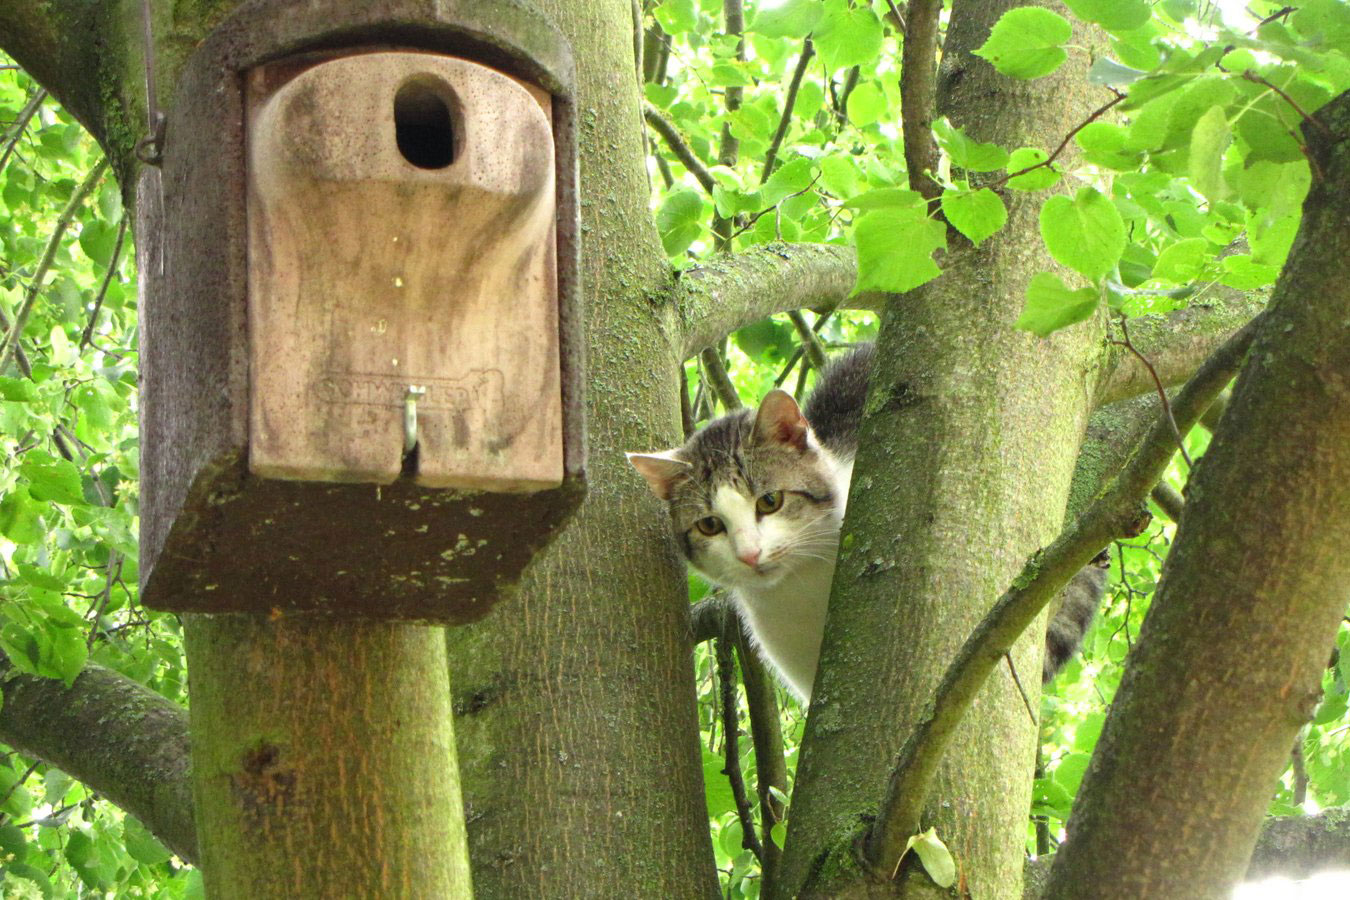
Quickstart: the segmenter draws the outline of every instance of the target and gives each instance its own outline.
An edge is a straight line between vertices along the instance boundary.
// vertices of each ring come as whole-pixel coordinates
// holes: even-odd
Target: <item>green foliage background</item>
[[[884,0],[788,0],[747,4],[743,38],[725,33],[723,0],[667,0],[644,8],[647,113],[670,124],[684,153],[651,131],[652,209],[665,249],[679,270],[718,254],[781,241],[852,243],[858,249],[860,290],[905,291],[939,275],[944,258],[999,231],[1010,201],[1041,202],[1041,236],[1061,268],[1033,278],[1018,326],[1042,335],[1093,316],[1140,316],[1202,302],[1218,284],[1251,291],[1272,284],[1287,254],[1312,177],[1297,134],[1303,116],[1350,87],[1350,7],[1340,0],[1308,0],[1291,9],[1259,0],[1238,16],[1192,0],[1070,0],[1071,13],[1110,31],[1106,53],[1092,59],[1091,76],[1112,108],[1065,139],[1067,152],[1048,163],[1057,146],[1000,147],[979,142],[945,119],[934,124],[942,197],[935,205],[909,190],[899,126],[900,11]],[[15,66],[0,58],[0,332],[16,352],[0,367],[0,579],[0,643],[11,671],[71,681],[88,660],[115,669],[175,701],[186,703],[184,660],[176,617],[147,612],[136,602],[138,505],[137,332],[133,251],[118,186],[101,170],[102,153],[72,119]],[[131,819],[58,770],[8,750],[0,756],[0,875],[4,897],[200,896],[201,881]],[[1112,547],[1112,591],[1080,657],[1063,672],[1042,700],[1042,770],[1028,822],[1028,852],[1051,848],[1062,827],[1162,567],[1174,527],[1160,517],[1144,537]],[[723,412],[708,367],[724,367],[747,404],[778,384],[801,397],[815,376],[801,345],[807,328],[832,352],[875,336],[875,316],[822,310],[760,321],[685,367],[688,421],[696,426]],[[1325,672],[1326,696],[1271,806],[1280,815],[1350,802],[1346,656],[1340,653]],[[757,897],[760,877],[721,770],[728,739],[718,724],[715,666],[703,645],[696,653],[710,826],[727,897]],[[979,53],[1010,77],[1036,78],[1090,52],[1074,42],[1070,21],[1048,10],[1022,9],[1005,16]],[[780,692],[789,776],[793,770],[804,713]],[[756,759],[744,732],[733,739],[753,785]],[[1191,457],[1203,455],[1207,433],[1189,435]],[[1167,476],[1178,489],[1185,485],[1184,464]],[[707,590],[691,576],[691,602]]]

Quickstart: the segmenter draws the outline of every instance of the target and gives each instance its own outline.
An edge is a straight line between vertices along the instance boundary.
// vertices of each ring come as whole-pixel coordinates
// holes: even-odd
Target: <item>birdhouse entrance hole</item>
[[[415,77],[402,85],[394,97],[394,120],[397,146],[402,156],[410,163],[419,168],[432,170],[445,168],[454,162],[461,118],[455,115],[457,104],[449,87],[442,82]]]

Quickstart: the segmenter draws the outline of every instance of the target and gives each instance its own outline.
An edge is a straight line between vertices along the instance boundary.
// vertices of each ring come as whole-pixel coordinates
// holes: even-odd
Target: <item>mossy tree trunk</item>
[[[677,330],[673,306],[662,300],[671,276],[649,214],[632,6],[623,0],[554,0],[539,6],[570,38],[577,63],[584,279],[590,427],[588,499],[569,530],[537,560],[519,597],[476,625],[447,632],[476,892],[482,898],[549,897],[710,897],[717,893],[698,753],[687,605],[682,566],[673,553],[664,512],[627,465],[622,451],[672,445],[680,441]]]
[[[1246,865],[1289,748],[1319,701],[1326,656],[1345,608],[1350,567],[1345,548],[1350,537],[1350,245],[1350,93],[1320,109],[1303,131],[1316,173],[1290,257],[1216,436],[1190,482],[1178,535],[1088,770],[1045,897],[1230,896]]]
[[[1030,555],[1053,538],[1061,526],[1077,451],[1091,406],[1103,325],[1100,319],[1041,340],[1013,328],[1030,274],[1053,267],[1037,236],[1040,201],[1008,190],[1009,225],[977,249],[956,243],[943,277],[891,303],[885,312],[828,623],[791,809],[791,824],[777,896],[908,895],[933,887],[921,873],[897,887],[858,869],[853,843],[877,808],[892,760],[957,649]],[[1000,666],[962,727],[936,785],[928,818],[951,848],[971,894],[980,898],[1018,896],[1037,729],[1006,666]],[[974,138],[1010,147],[1053,144],[1111,96],[1082,78],[1089,60],[1076,59],[1049,78],[1016,83],[971,54],[1011,2],[958,2],[953,7],[939,79],[939,110]],[[1039,640],[1027,636],[1013,656],[1019,678],[1035,709],[1041,667]]]

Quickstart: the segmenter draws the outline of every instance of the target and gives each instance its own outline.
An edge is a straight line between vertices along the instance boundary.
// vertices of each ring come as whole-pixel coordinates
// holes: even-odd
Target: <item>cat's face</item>
[[[766,397],[758,412],[741,410],[708,424],[679,449],[653,454],[629,454],[630,462],[642,473],[657,496],[668,500],[672,521],[681,548],[692,565],[711,580],[726,587],[755,590],[771,587],[812,563],[834,562],[843,507],[840,463],[815,441],[796,403],[785,393],[777,390]]]

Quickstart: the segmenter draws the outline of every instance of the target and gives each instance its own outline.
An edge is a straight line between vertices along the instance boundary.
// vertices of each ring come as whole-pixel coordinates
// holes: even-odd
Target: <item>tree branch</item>
[[[22,303],[0,349],[0,374],[8,368],[10,356],[14,353],[33,307],[39,295],[48,272],[61,245],[62,238],[78,213],[84,201],[98,184],[107,168],[108,162],[105,156],[100,160],[76,189],[58,219],[41,258],[30,280]]]
[[[844,306],[863,309],[877,308],[883,299],[877,294],[850,295],[856,281],[856,263],[854,249],[843,245],[773,243],[713,260],[682,273],[671,294],[683,329],[683,339],[677,342],[680,358],[687,358],[736,330],[778,312],[796,309]]]
[[[1162,474],[1175,449],[1170,423],[1160,417],[1118,476],[1068,529],[1029,561],[1008,590],[969,637],[941,681],[927,715],[912,732],[898,754],[878,815],[867,839],[865,852],[868,863],[877,873],[893,873],[910,836],[918,832],[921,815],[939,765],[959,723],[988,676],[1025,629],[1064,585],[1110,541],[1139,531],[1140,505]],[[1188,430],[1238,370],[1255,333],[1255,323],[1249,323],[1209,359],[1177,395],[1172,414]]]
[[[1215,285],[1214,297],[1194,300],[1189,307],[1161,316],[1142,317],[1131,321],[1131,335],[1133,346],[1152,363],[1165,388],[1184,382],[1199,364],[1234,333],[1264,309],[1265,297]],[[1104,350],[1094,405],[1100,407],[1154,389],[1154,380],[1146,368],[1127,348],[1109,345]]]
[[[907,9],[900,84],[903,144],[910,187],[930,201],[941,197],[942,189],[932,175],[938,170],[939,150],[932,133],[932,120],[936,106],[936,77],[939,19],[942,8],[942,0],[911,0]]]
[[[727,412],[743,407],[738,393],[727,372],[717,349],[710,347],[701,351],[700,358],[704,370],[706,381],[710,385]]]
[[[736,647],[745,689],[756,762],[756,786],[761,812],[761,896],[770,896],[782,848],[773,840],[772,827],[785,818],[785,807],[774,794],[774,789],[786,794],[788,785],[778,705],[773,680],[751,646],[737,617]]]
[[[1343,288],[1350,276],[1350,237],[1343,225],[1350,214],[1350,94],[1342,94],[1317,112],[1335,137],[1304,127],[1304,139],[1325,177],[1310,187],[1297,235],[1218,433],[1190,482],[1188,508],[1082,785],[1048,887],[1049,896],[1070,897],[1090,883],[1101,898],[1152,896],[1182,882],[1193,896],[1226,896],[1246,868],[1274,783],[1288,764],[1290,745],[1317,705],[1328,646],[1344,616],[1350,562],[1343,550],[1350,537],[1350,390],[1350,345],[1346,344]]]
[[[106,140],[106,98],[101,95],[104,82],[95,75],[100,52],[107,46],[107,35],[113,31],[102,21],[108,7],[103,4],[91,4],[77,0],[6,0],[0,7],[0,48],[12,57],[102,143]]]
[[[809,62],[815,51],[809,34],[805,39],[798,62],[790,81],[784,104],[784,108],[774,135],[766,152],[761,177],[761,183],[766,182],[773,172],[778,152],[789,128],[798,92]]]
[[[737,815],[742,827],[742,847],[752,853],[762,866],[764,858],[763,847],[755,830],[753,816],[745,786],[739,755],[739,716],[736,686],[736,669],[733,654],[734,630],[739,630],[739,622],[733,614],[725,624],[723,633],[715,642],[715,652],[720,690],[725,762],[723,773],[727,775],[733,794]]]
[[[668,120],[654,107],[649,104],[644,104],[643,112],[645,120],[661,137],[675,156],[695,178],[711,197],[716,183],[707,169],[688,146],[673,124]]]
[[[137,818],[171,850],[187,862],[196,862],[197,852],[190,779],[187,713],[182,708],[121,674],[94,664],[88,664],[69,689],[62,681],[17,673],[7,660],[0,660],[4,703],[0,710],[0,739],[21,752],[58,767]]]
[[[1263,824],[1252,858],[1246,872],[1245,880],[1252,881],[1278,876],[1294,879],[1304,879],[1322,871],[1350,867],[1350,807],[1335,807],[1310,816],[1286,816],[1267,819]],[[1053,853],[1029,860],[1024,870],[1024,888],[1022,900],[1040,900],[1055,857]]]

